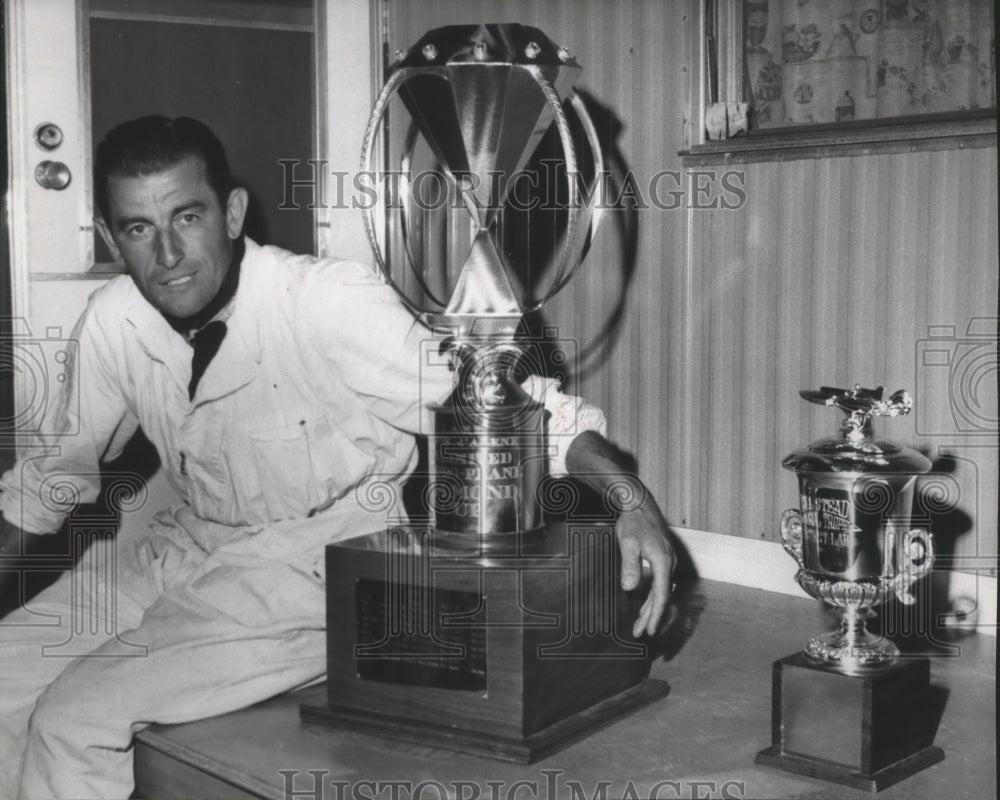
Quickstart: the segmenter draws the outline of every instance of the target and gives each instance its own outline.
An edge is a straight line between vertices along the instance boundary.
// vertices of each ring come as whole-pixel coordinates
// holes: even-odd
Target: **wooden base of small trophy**
[[[527,553],[486,555],[434,548],[432,533],[401,529],[351,539],[327,547],[328,663],[327,706],[302,706],[302,720],[527,764],[562,748],[667,693],[665,682],[647,679],[647,651],[629,632],[642,598],[627,595],[618,587],[618,549],[612,526],[552,524],[544,541]]]
[[[944,759],[944,752],[934,744],[929,661],[926,657],[905,657],[885,666],[864,668],[849,674],[837,668],[812,661],[802,652],[776,661],[773,668],[772,719],[772,746],[757,754],[756,763],[815,778],[876,792]]]

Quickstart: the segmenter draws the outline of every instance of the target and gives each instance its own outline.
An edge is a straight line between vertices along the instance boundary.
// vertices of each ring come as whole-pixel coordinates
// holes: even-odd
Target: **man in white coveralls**
[[[388,287],[363,265],[297,255],[257,244],[242,234],[248,192],[232,185],[224,150],[210,129],[192,119],[148,117],[120,125],[99,145],[94,163],[99,232],[128,272],[95,291],[72,336],[79,343],[61,397],[48,412],[45,431],[75,433],[38,442],[0,481],[0,558],[10,562],[30,536],[55,533],[75,504],[97,498],[99,464],[114,459],[139,426],[153,444],[181,504],[158,513],[141,537],[121,537],[109,575],[109,548],[90,548],[76,568],[0,623],[0,798],[127,798],[133,789],[132,736],[147,724],[184,722],[232,711],[322,678],[326,667],[323,556],[327,543],[382,528],[386,517],[359,504],[354,490],[372,475],[403,481],[415,466],[415,440],[425,403],[448,395],[452,377],[420,374],[420,341],[429,336]],[[623,474],[616,451],[605,439],[602,413],[540,379],[529,382],[550,413],[549,438],[555,445],[550,470],[613,477]],[[654,633],[666,602],[674,560],[663,516],[647,491],[641,504],[621,514],[615,526],[623,557],[621,581],[626,590],[639,585],[642,559],[652,567],[652,587],[635,624],[635,635]],[[73,612],[110,589],[115,597],[115,634],[84,634],[85,654],[71,659],[50,653],[72,635]]]

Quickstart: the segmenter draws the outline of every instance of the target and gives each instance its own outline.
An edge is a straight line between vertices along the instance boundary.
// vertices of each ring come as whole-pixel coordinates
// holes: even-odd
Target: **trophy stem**
[[[898,657],[901,651],[888,639],[871,634],[867,629],[865,621],[873,615],[870,609],[854,605],[848,605],[833,608],[840,618],[838,631],[811,639],[804,652],[811,658],[824,663],[836,665],[847,673],[861,668],[890,663]]]

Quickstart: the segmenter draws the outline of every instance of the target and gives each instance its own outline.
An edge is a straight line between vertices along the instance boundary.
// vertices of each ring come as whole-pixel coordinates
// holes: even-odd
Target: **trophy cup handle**
[[[780,524],[780,534],[783,547],[796,561],[800,567],[804,567],[803,542],[803,521],[801,513],[798,509],[790,509],[783,512]]]
[[[912,529],[905,534],[902,551],[905,562],[901,567],[893,588],[899,601],[906,605],[913,605],[917,600],[910,591],[912,584],[918,579],[931,571],[934,561],[934,551],[932,535],[928,531],[921,529]]]

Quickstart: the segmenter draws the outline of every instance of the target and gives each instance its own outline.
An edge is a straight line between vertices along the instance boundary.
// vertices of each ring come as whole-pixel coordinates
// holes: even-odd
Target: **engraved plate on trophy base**
[[[852,787],[878,791],[944,759],[942,748],[933,746],[934,728],[931,699],[929,658],[908,656],[891,664],[859,670],[848,674],[833,666],[815,663],[801,652],[775,662],[773,669],[772,710],[772,746],[757,754],[756,763]]]
[[[422,529],[395,529],[327,546],[328,646],[327,706],[302,706],[302,720],[527,764],[562,748],[667,693],[666,683],[646,678],[649,665],[645,647],[632,638],[630,629],[644,595],[620,591],[618,546],[612,526],[551,524],[543,548],[519,555],[487,556],[433,547],[434,535]]]

